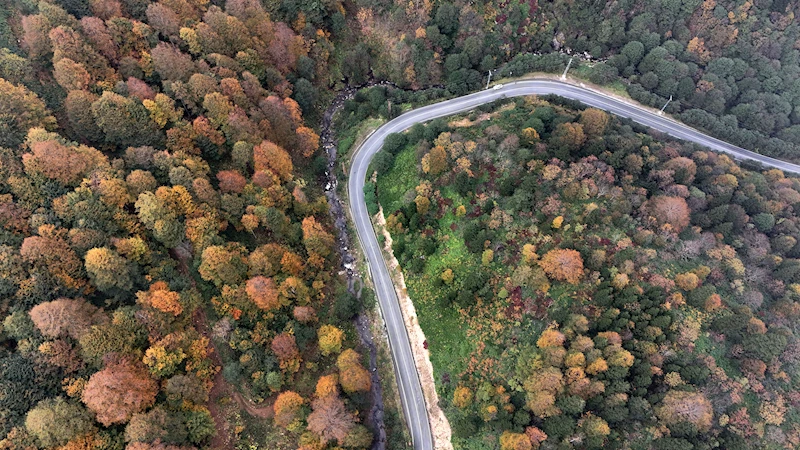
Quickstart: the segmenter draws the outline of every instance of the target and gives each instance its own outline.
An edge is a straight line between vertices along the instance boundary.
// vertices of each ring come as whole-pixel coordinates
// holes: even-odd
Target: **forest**
[[[378,432],[368,418],[376,380],[352,319],[373,305],[347,291],[323,187],[327,160],[319,145],[323,112],[341,89],[383,80],[395,86],[361,90],[344,106],[337,123],[342,155],[355,144],[355,128],[370,117],[392,118],[406,108],[482,88],[489,69],[498,78],[564,70],[569,52],[584,56],[572,66],[575,75],[659,108],[671,97],[668,113],[742,147],[791,160],[800,159],[800,50],[796,3],[785,0],[527,1],[249,0],[0,0],[0,449],[190,450],[195,448],[280,449],[369,448]],[[392,137],[374,163],[385,181],[394,176],[403,193],[371,187],[372,209],[382,203],[396,238],[396,252],[430,316],[463,334],[431,335],[434,362],[458,441],[477,434],[471,445],[525,449],[536,446],[619,444],[624,437],[643,445],[745,448],[749,445],[797,446],[794,324],[800,254],[794,213],[800,185],[776,172],[739,168],[726,158],[677,144],[575,104],[531,99],[502,112],[501,126],[487,127],[481,111],[455,130],[445,120]],[[399,411],[384,411],[389,448],[406,448]],[[444,342],[464,360],[438,359]]]
[[[347,73],[370,66],[374,74],[413,89],[439,83],[456,95],[483,88],[489,70],[498,70],[498,76],[520,76],[530,71],[562,73],[569,58],[566,52],[591,58],[588,63],[573,62],[571,72],[598,84],[614,86],[636,100],[659,109],[672,97],[666,110],[685,122],[742,147],[780,158],[800,160],[800,25],[795,17],[800,15],[800,3],[785,0],[624,0],[612,2],[593,0],[570,1],[506,0],[475,2],[468,0],[396,2],[390,0],[362,1],[358,18],[366,43],[358,44],[371,52],[352,50],[351,57],[359,63],[347,69]],[[354,78],[365,77],[368,72],[362,71]]]
[[[328,447],[369,448],[374,436],[364,421],[370,402],[371,379],[350,318],[361,311],[361,302],[347,292],[337,272],[339,265],[326,201],[318,180],[326,161],[319,150],[317,101],[334,78],[332,33],[343,29],[344,8],[330,1],[314,15],[300,11],[267,10],[258,0],[235,0],[212,3],[202,0],[66,0],[15,3],[3,19],[5,48],[0,53],[0,441],[2,449],[90,449],[297,448],[312,450]],[[266,411],[260,422],[230,415],[218,397],[243,395]],[[223,385],[236,393],[220,394]]]
[[[800,181],[777,170],[741,166],[728,157],[668,138],[598,110],[559,97],[530,97],[483,106],[471,113],[412,127],[407,133],[390,135],[372,164],[378,180],[364,187],[373,213],[381,206],[393,241],[392,251],[399,261],[430,350],[440,401],[452,427],[454,448],[518,450],[545,449],[791,449],[800,446],[800,343],[797,325],[800,312],[800,245],[798,241]]]

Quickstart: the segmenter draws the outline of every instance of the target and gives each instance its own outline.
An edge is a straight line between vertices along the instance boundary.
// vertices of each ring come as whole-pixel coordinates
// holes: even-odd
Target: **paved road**
[[[502,98],[538,94],[554,94],[579,101],[583,103],[635,121],[680,139],[694,142],[714,150],[730,154],[736,159],[757,161],[765,166],[778,168],[787,172],[800,173],[800,166],[758,154],[721,141],[652,111],[589,89],[549,79],[531,79],[507,83],[496,89],[490,89],[416,109],[405,113],[380,127],[356,150],[348,181],[350,205],[358,236],[367,259],[369,269],[376,289],[380,307],[388,329],[389,340],[404,412],[413,440],[414,448],[420,450],[433,449],[433,443],[420,383],[395,291],[368,214],[363,190],[369,164],[374,155],[380,150],[387,135],[405,130],[415,124],[473,109],[478,106]]]

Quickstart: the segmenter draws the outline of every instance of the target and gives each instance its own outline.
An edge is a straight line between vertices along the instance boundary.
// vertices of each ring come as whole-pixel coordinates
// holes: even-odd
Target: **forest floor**
[[[192,321],[194,328],[203,336],[208,339],[208,345],[209,357],[218,369],[213,381],[213,385],[209,393],[208,409],[215,423],[217,433],[208,445],[212,449],[234,449],[239,432],[238,426],[232,424],[229,418],[231,414],[224,406],[232,400],[239,409],[258,419],[271,419],[274,415],[273,405],[275,397],[268,398],[263,404],[257,404],[242,394],[223,377],[221,370],[223,366],[220,355],[213,340],[206,313],[203,308],[199,308],[193,314]],[[175,248],[170,254],[178,263],[179,271],[192,280],[192,284],[196,284],[189,271],[188,258],[192,255],[183,248]]]
[[[274,397],[267,400],[261,404],[257,404],[240,392],[225,379],[219,370],[214,378],[214,383],[209,395],[209,410],[216,424],[217,434],[210,443],[210,449],[234,449],[237,432],[236,427],[229,420],[230,412],[224,406],[232,400],[239,410],[243,410],[252,417],[260,419],[271,419],[274,415],[273,407]],[[220,355],[213,342],[206,315],[204,310],[199,309],[194,313],[193,322],[195,327],[199,333],[209,339],[209,356],[217,367],[222,367]]]
[[[385,237],[384,256],[387,262],[387,266],[392,277],[409,338],[415,363],[426,402],[427,411],[436,449],[447,450],[452,450],[453,446],[451,441],[452,431],[448,420],[439,405],[439,399],[437,394],[433,368],[430,357],[425,336],[417,319],[416,311],[412,300],[408,294],[404,278],[398,262],[392,251],[392,237],[385,227],[385,220],[382,207],[379,207],[379,211],[374,217],[377,232]]]

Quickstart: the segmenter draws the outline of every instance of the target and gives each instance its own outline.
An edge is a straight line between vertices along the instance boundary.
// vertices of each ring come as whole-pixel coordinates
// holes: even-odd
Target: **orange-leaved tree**
[[[275,424],[282,427],[287,427],[299,418],[300,411],[304,401],[300,395],[292,391],[286,391],[279,394],[275,401],[273,407],[275,415]]]
[[[538,262],[540,266],[550,278],[561,281],[566,281],[573,284],[577,284],[581,279],[583,275],[583,261],[579,252],[572,249],[555,249],[546,253]]]
[[[304,244],[309,254],[316,254],[324,258],[331,254],[334,242],[333,236],[325,230],[315,217],[310,216],[303,219],[302,223],[303,239]]]
[[[246,284],[246,291],[248,296],[258,308],[267,311],[275,310],[281,307],[281,303],[279,299],[278,291],[273,279],[258,275],[248,280]]]
[[[285,150],[276,144],[269,141],[263,141],[254,147],[253,152],[253,161],[255,172],[269,170],[282,180],[287,181],[292,179],[293,164],[289,155]]]
[[[141,304],[157,309],[165,313],[177,316],[181,314],[183,310],[183,306],[180,301],[180,297],[179,293],[170,290],[167,283],[163,281],[159,281],[154,283],[150,286],[148,291],[141,291],[137,293],[137,301]]]
[[[97,421],[106,426],[125,423],[130,419],[132,415],[153,405],[158,391],[158,384],[150,375],[146,368],[141,363],[125,360],[111,362],[102,370],[92,375],[88,381],[81,397],[86,406],[96,414]]]
[[[340,383],[344,391],[348,393],[357,392],[365,392],[370,390],[371,386],[371,380],[369,372],[359,363],[360,355],[352,349],[347,349],[341,353],[337,360],[337,365],[340,372]]]
[[[686,202],[682,197],[666,196],[654,196],[647,203],[647,209],[650,215],[654,217],[656,221],[660,226],[669,225],[678,233],[690,224],[690,210]]]

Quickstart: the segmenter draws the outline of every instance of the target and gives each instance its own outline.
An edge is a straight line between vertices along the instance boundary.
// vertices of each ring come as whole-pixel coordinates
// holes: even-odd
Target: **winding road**
[[[679,139],[693,142],[730,155],[736,159],[756,161],[767,167],[777,168],[789,172],[800,174],[800,166],[765,156],[721,141],[651,110],[591,89],[551,79],[528,79],[498,85],[493,88],[412,110],[386,123],[369,136],[355,152],[348,179],[348,188],[351,212],[360,242],[365,253],[383,317],[386,324],[402,405],[415,450],[428,450],[434,448],[433,440],[425,402],[410,345],[396,294],[374,230],[372,226],[365,201],[364,186],[369,164],[374,155],[380,150],[387,135],[403,131],[416,124],[470,110],[487,103],[503,98],[520,96],[553,94],[579,101],[586,104],[632,120]]]

